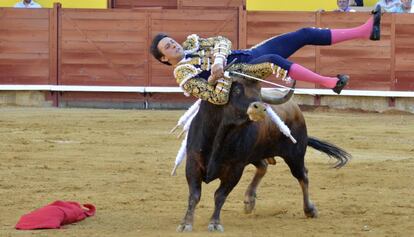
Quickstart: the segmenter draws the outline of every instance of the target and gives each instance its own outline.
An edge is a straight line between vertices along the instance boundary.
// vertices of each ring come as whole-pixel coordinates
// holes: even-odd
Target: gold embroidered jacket
[[[182,44],[186,55],[191,54],[191,57],[185,58],[175,66],[174,72],[174,76],[177,82],[184,91],[187,96],[192,95],[203,100],[206,100],[214,104],[227,104],[229,93],[232,82],[230,78],[224,78],[218,81],[217,85],[210,85],[205,78],[202,78],[199,74],[205,71],[210,71],[212,65],[214,61],[215,56],[220,55],[227,57],[231,52],[231,42],[226,38],[221,36],[204,39],[193,34],[193,35],[188,36],[187,40]],[[287,71],[284,70],[272,63],[249,64],[243,63],[231,65],[228,71],[236,71],[256,77],[261,78],[265,78],[273,74],[280,78],[286,77]]]

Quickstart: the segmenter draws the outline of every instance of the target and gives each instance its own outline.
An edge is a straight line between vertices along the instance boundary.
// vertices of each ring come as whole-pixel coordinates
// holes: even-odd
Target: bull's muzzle
[[[264,104],[260,102],[254,102],[250,104],[247,110],[247,114],[249,117],[249,119],[256,122],[257,121],[261,121],[265,119],[267,113],[266,112],[266,108]]]

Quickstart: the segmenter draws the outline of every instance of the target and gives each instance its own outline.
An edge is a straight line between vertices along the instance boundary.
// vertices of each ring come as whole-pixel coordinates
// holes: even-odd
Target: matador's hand
[[[224,68],[223,64],[220,63],[216,63],[212,65],[211,72],[211,77],[215,80],[216,80],[223,77],[224,73]]]
[[[214,78],[211,74],[208,79],[208,84],[211,85],[215,85],[216,83],[219,78]]]

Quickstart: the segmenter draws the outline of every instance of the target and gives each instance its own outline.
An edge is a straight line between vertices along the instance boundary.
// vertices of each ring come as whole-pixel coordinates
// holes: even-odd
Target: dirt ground
[[[98,236],[213,236],[207,230],[208,221],[213,209],[213,194],[218,185],[217,180],[203,187],[202,199],[196,211],[194,230],[189,234],[176,233],[175,230],[186,210],[188,192],[183,167],[178,169],[178,176],[171,178],[170,173],[180,141],[168,134],[183,111],[100,110],[92,109],[16,108],[0,108],[0,236]],[[330,168],[331,162],[326,156],[310,148],[306,158],[310,179],[310,195],[319,212],[319,219],[306,219],[302,210],[302,194],[299,186],[282,160],[278,158],[277,166],[271,166],[259,189],[256,209],[253,214],[245,215],[243,211],[243,194],[254,173],[254,166],[247,167],[241,181],[229,197],[223,208],[221,219],[226,231],[221,236],[414,236],[414,189],[412,183],[414,179],[414,115],[366,113],[338,111],[313,111],[305,113],[310,135],[329,141],[343,148],[352,154],[353,158],[347,166],[338,170]],[[13,228],[20,216],[56,200],[69,200],[97,205],[96,216],[58,230],[18,231]]]

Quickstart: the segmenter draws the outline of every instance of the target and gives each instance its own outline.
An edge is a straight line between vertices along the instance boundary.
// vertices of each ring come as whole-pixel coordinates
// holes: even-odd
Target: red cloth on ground
[[[46,229],[54,229],[58,228],[62,225],[68,224],[80,221],[86,218],[94,215],[96,210],[92,204],[83,204],[83,207],[79,203],[75,202],[67,201],[56,201],[43,207],[35,210],[33,212],[23,215],[18,222],[14,228],[21,230]],[[86,210],[83,208],[84,206]]]

